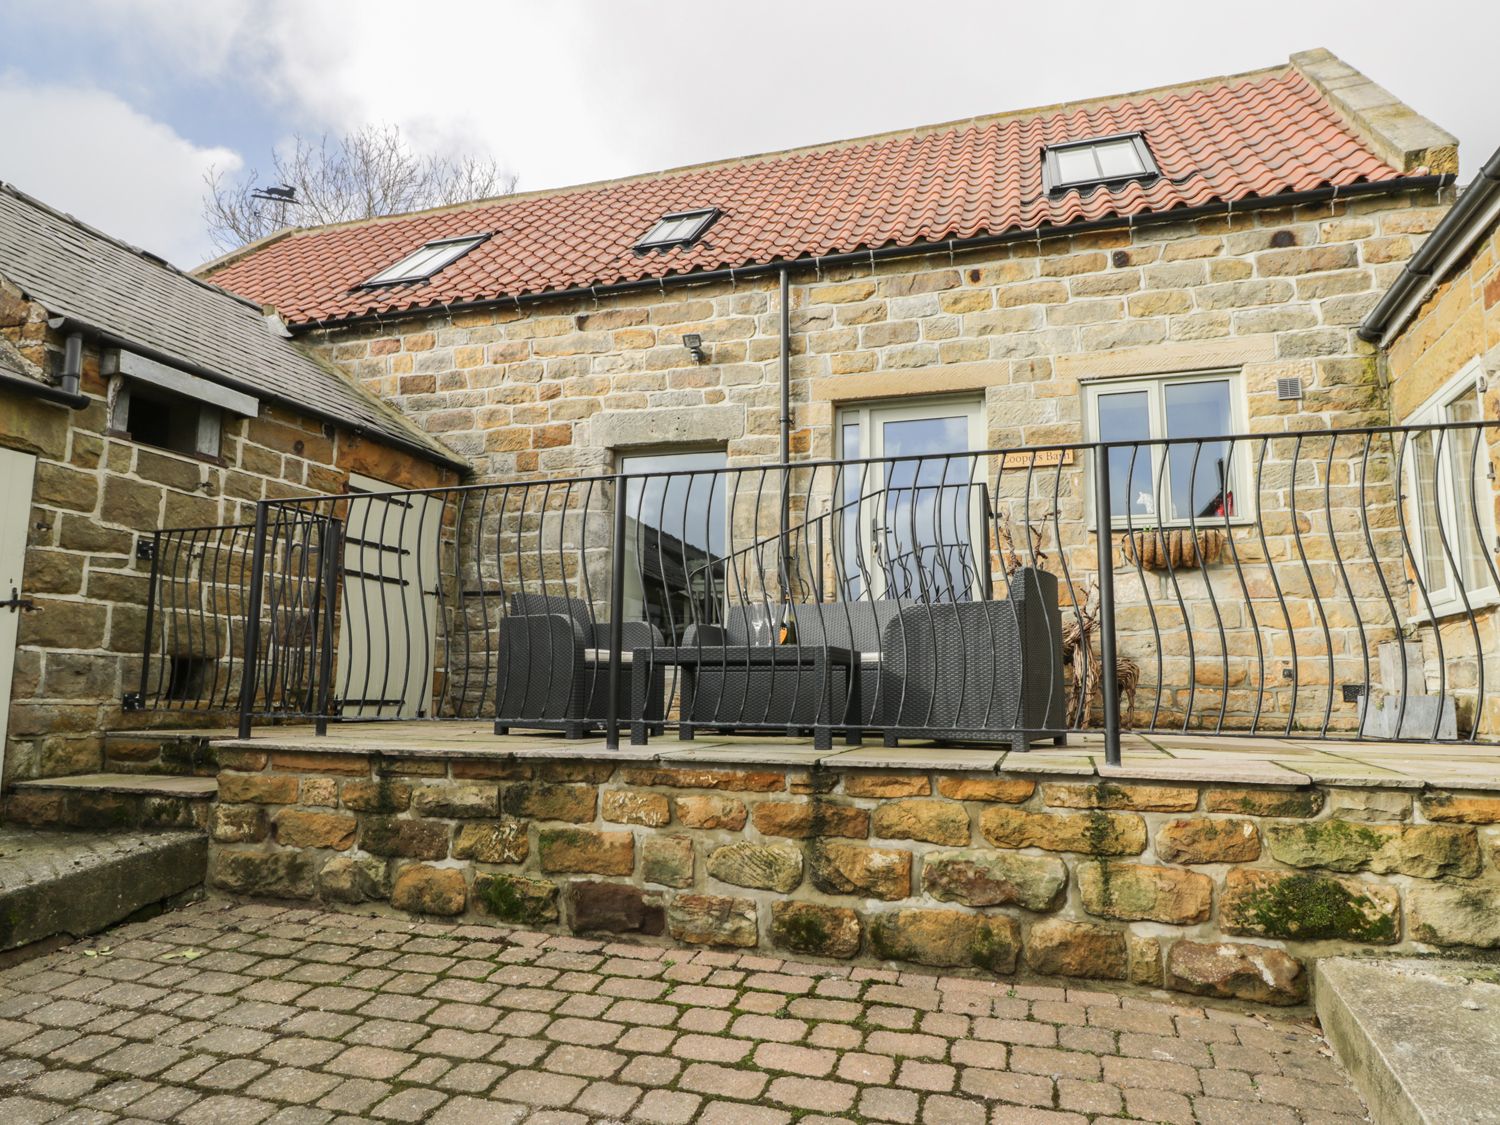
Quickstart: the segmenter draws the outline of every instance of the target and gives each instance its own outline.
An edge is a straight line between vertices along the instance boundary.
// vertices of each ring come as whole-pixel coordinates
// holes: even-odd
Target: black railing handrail
[[[648,479],[759,473],[779,475],[791,471],[878,464],[913,463],[940,460],[1002,458],[999,473],[1066,467],[1054,464],[1034,465],[1035,455],[1059,452],[1090,452],[1109,449],[1199,444],[1238,443],[1281,439],[1335,437],[1409,433],[1415,431],[1456,431],[1500,427],[1500,419],[1302,430],[1286,430],[1177,437],[1086,441],[895,456],[816,459],[701,468],[530,478],[459,485],[353,493],[325,493],[261,500],[260,504],[294,507],[314,503],[348,500],[351,496],[436,495],[524,488],[550,484],[560,487]],[[1007,469],[1002,459],[1019,455],[1030,455],[1032,464]]]

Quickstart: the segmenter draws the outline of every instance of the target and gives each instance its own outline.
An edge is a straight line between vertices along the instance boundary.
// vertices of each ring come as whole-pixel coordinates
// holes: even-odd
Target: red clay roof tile
[[[1016,116],[546,193],[290,233],[211,270],[213,282],[277,309],[290,323],[332,322],[371,313],[383,314],[812,256],[1034,229],[1401,176],[1347,129],[1312,84],[1296,70],[1287,70],[1075,109]],[[1040,152],[1048,144],[1137,130],[1143,134],[1163,174],[1153,182],[1049,195],[1043,190]],[[490,231],[492,238],[427,281],[366,290],[360,284],[429,240]],[[711,206],[723,211],[698,244],[637,255],[632,246],[662,214]]]

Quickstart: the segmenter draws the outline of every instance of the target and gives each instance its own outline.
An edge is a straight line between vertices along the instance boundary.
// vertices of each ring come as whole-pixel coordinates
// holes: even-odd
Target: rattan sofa
[[[595,621],[588,603],[578,598],[522,593],[512,596],[509,615],[500,622],[498,631],[497,734],[512,728],[561,730],[567,738],[584,738],[608,720],[608,667],[609,623]],[[627,621],[622,625],[626,662],[633,648],[664,645],[660,631],[648,623]],[[645,719],[659,730],[663,716],[664,668],[652,668],[644,704]],[[621,694],[629,707],[632,669],[628,667]]]
[[[1022,568],[1011,577],[1007,597],[997,600],[908,606],[886,625],[882,634],[878,720],[888,747],[904,738],[1008,743],[1013,750],[1028,750],[1033,741],[1048,739],[1059,745],[1067,740],[1061,621],[1056,576],[1040,569]]]

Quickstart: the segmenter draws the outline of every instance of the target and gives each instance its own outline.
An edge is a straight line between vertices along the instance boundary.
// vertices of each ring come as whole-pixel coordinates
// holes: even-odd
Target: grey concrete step
[[[217,792],[217,779],[209,777],[116,773],[110,772],[31,780],[16,783],[5,803],[3,823],[14,825],[54,828],[78,828],[107,831],[205,829],[212,802]]]
[[[1395,959],[1322,958],[1316,970],[1316,1008],[1324,1033],[1360,1089],[1376,1125],[1497,1125],[1500,1121],[1500,963],[1464,962],[1421,958]]]
[[[207,859],[207,837],[195,832],[130,833],[104,836],[85,833],[0,828],[0,961],[15,956],[15,951],[91,934],[147,909],[196,891],[203,883]]]

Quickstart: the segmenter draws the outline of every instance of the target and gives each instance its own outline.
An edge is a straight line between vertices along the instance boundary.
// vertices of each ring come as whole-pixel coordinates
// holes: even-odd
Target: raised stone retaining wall
[[[781,766],[671,766],[618,760],[405,755],[224,748],[211,833],[209,885],[236,894],[354,904],[379,902],[412,914],[496,919],[578,932],[628,932],[683,943],[981,971],[1122,980],[1199,994],[1283,1004],[1307,999],[1311,961],[1326,955],[1448,946],[1500,948],[1500,796],[1429,790],[1118,782],[935,770],[814,770]]]

